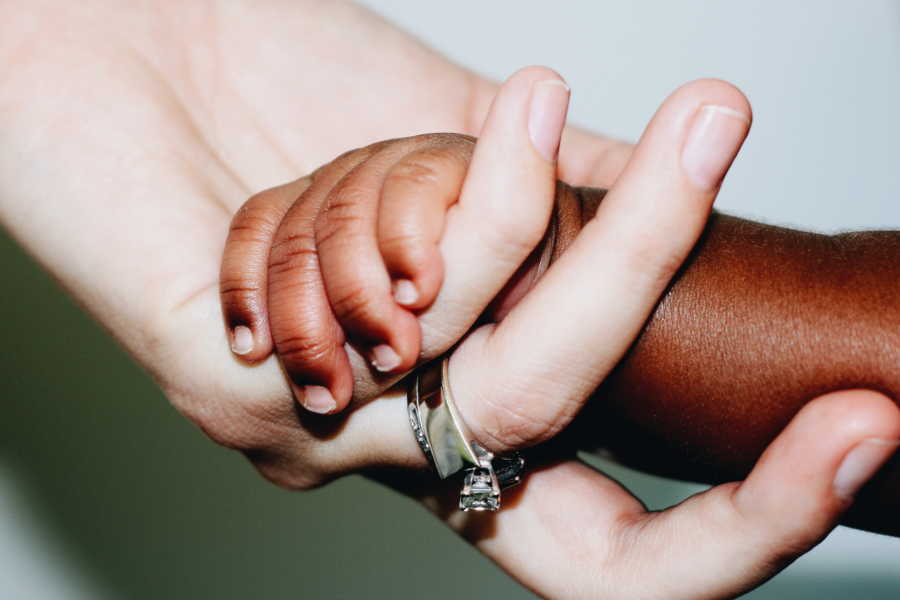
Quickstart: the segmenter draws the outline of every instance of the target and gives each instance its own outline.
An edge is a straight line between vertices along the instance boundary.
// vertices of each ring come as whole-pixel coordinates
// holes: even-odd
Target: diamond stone
[[[462,511],[497,511],[500,507],[500,491],[495,477],[489,469],[474,467],[466,471],[463,489],[460,496],[459,506]]]

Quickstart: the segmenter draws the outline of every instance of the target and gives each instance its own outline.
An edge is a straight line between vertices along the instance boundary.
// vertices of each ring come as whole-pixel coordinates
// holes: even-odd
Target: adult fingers
[[[420,317],[426,359],[442,352],[468,329],[540,240],[546,228],[551,211],[556,177],[556,156],[568,106],[569,90],[557,73],[545,68],[531,67],[522,70],[510,77],[497,94],[477,143],[458,203],[449,209],[440,248],[445,260],[444,282],[436,300]]]
[[[268,258],[275,232],[284,215],[310,184],[311,178],[305,177],[288,184],[267,190],[254,196],[243,205],[233,217],[226,242],[220,273],[220,300],[232,351],[247,362],[257,362],[269,356],[273,346],[269,326],[267,304]]]
[[[421,309],[430,305],[439,291],[443,277],[443,262],[438,246],[443,231],[447,208],[458,200],[475,144],[475,139],[457,135],[447,136],[435,135],[435,143],[406,155],[392,167],[384,182],[379,209],[378,226],[378,241],[382,258],[393,280],[394,297],[397,302],[411,309]]]
[[[485,327],[470,336],[451,358],[451,376],[462,411],[473,432],[496,450],[538,442],[559,432],[630,346],[674,273],[700,234],[722,179],[749,130],[751,109],[743,95],[735,88],[721,81],[704,80],[688,84],[671,95],[652,118],[623,173],[578,237],[523,300],[495,328]]]

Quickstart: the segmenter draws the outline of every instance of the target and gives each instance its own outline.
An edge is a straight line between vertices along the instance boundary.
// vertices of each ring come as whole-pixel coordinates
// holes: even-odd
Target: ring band
[[[446,479],[461,471],[465,471],[463,488],[460,494],[459,506],[462,511],[497,511],[500,507],[500,490],[520,482],[525,460],[517,453],[507,456],[495,456],[472,438],[458,413],[449,384],[448,370],[449,358],[445,357],[425,365],[412,374],[407,392],[409,422],[418,444],[441,479]]]

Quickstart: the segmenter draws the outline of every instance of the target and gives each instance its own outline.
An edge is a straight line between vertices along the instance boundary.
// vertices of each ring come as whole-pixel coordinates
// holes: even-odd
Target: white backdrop
[[[461,63],[498,80],[527,64],[545,64],[558,70],[573,87],[571,120],[606,133],[634,141],[661,100],[680,84],[701,77],[721,77],[739,86],[751,100],[755,119],[752,132],[720,198],[719,208],[771,221],[819,229],[900,226],[900,174],[897,145],[900,128],[900,3],[887,0],[778,2],[650,1],[482,1],[426,2],[414,0],[365,0],[364,3]]]

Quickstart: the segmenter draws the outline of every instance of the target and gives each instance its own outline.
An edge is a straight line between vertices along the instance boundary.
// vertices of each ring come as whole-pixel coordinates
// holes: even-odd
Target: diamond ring
[[[500,490],[519,483],[524,469],[524,460],[517,452],[507,456],[495,456],[472,438],[460,417],[454,402],[449,383],[448,370],[449,358],[445,357],[423,366],[411,375],[407,393],[409,421],[418,444],[441,479],[446,479],[461,471],[465,473],[462,489],[459,500],[459,508],[464,511],[497,511],[500,507]]]

